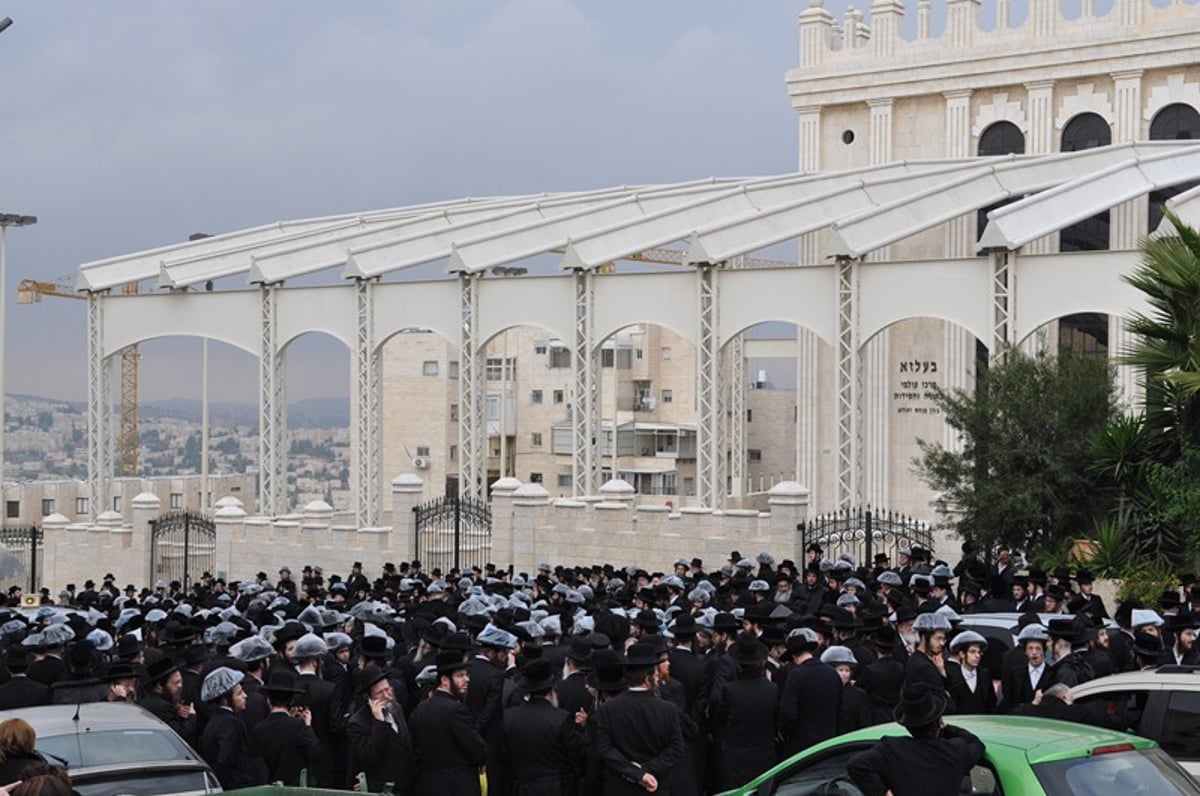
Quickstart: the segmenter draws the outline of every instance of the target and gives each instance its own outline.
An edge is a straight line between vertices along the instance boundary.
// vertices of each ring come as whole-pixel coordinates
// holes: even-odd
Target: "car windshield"
[[[1110,796],[1115,793],[1124,796],[1200,796],[1200,787],[1159,749],[1149,749],[1096,754],[1087,757],[1046,763],[1034,766],[1034,770],[1048,796]]]
[[[132,773],[128,772],[109,774],[99,777],[85,776],[72,781],[72,788],[82,796],[158,796],[164,794],[203,794],[217,791],[216,785],[203,770],[169,771],[161,772],[149,771]]]
[[[42,736],[37,739],[37,751],[59,761],[64,761],[70,771],[89,767],[155,761],[188,760],[196,758],[186,744],[173,734],[157,730],[131,729],[94,731],[54,736]]]

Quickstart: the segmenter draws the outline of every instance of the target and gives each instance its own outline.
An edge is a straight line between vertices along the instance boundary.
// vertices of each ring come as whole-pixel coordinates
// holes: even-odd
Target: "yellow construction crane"
[[[120,397],[118,450],[118,474],[122,477],[136,477],[138,468],[138,366],[139,360],[138,345],[134,344],[121,350]],[[87,296],[74,290],[69,276],[51,281],[24,279],[19,283],[17,291],[17,304],[39,303],[46,296],[85,300]],[[133,295],[139,292],[138,282],[131,282],[122,286],[122,294]]]

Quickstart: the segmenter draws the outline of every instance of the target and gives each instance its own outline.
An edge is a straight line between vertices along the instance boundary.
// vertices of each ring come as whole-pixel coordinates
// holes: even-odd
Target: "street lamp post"
[[[7,295],[6,238],[7,228],[34,225],[37,221],[36,216],[5,213],[0,215],[0,486],[3,482],[4,460],[4,423],[6,405],[5,396],[4,366],[5,360],[4,356],[6,339],[5,334],[7,315]],[[7,19],[0,21],[0,32],[12,21]],[[0,487],[0,494],[4,490]]]

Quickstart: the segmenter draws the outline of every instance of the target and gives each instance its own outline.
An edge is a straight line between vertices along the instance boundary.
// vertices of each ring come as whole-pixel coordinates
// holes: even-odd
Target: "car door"
[[[847,772],[848,762],[853,755],[870,748],[870,742],[844,745],[815,756],[799,761],[746,796],[863,796],[863,792],[853,783]],[[975,766],[964,780],[960,793],[966,796],[1004,796],[995,772],[987,762]]]
[[[1158,741],[1163,749],[1194,777],[1200,776],[1200,691],[1180,690],[1165,690],[1160,693],[1162,705],[1161,723],[1156,734],[1146,736]]]
[[[1084,689],[1084,693],[1075,698],[1075,704],[1082,706],[1098,715],[1116,716],[1121,717],[1124,729],[1144,737],[1155,738],[1158,728],[1154,716],[1157,712],[1151,698],[1158,694],[1158,689],[1146,687],[1136,688],[1125,687],[1108,690],[1090,690]]]

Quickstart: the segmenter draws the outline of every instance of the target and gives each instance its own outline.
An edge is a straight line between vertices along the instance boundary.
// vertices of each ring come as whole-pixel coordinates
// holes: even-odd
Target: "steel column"
[[[594,271],[581,269],[574,271],[575,301],[575,336],[572,357],[574,392],[571,410],[573,434],[572,443],[572,472],[573,496],[598,494],[601,460],[600,462],[598,419],[599,389],[593,344]]]
[[[259,512],[274,517],[287,511],[286,489],[286,384],[283,353],[279,350],[276,329],[277,297],[278,285],[261,285],[262,310],[261,327],[259,418]]]
[[[697,412],[698,416],[697,447],[697,497],[700,505],[715,508],[721,505],[724,488],[721,478],[724,453],[722,446],[722,419],[721,373],[719,351],[719,328],[717,304],[716,267],[708,262],[697,265],[698,284],[699,324],[697,359]]]
[[[486,452],[480,450],[487,441],[481,439],[481,431],[484,426],[484,408],[481,393],[481,371],[478,354],[478,274],[461,273],[459,277],[461,322],[460,335],[459,403],[460,407],[459,429],[460,495],[482,499],[481,463],[486,460]]]
[[[1016,339],[1014,293],[1015,295],[1015,267],[1016,253],[1005,250],[992,250],[989,255],[992,263],[992,277],[991,284],[993,319],[993,338],[991,346],[991,357],[996,362],[1003,356],[1006,345],[1015,345]]]
[[[110,474],[106,460],[109,448],[106,437],[108,430],[106,414],[108,407],[106,368],[103,350],[103,317],[102,294],[88,293],[88,467],[89,514],[94,519],[108,508],[108,481]]]
[[[375,345],[374,334],[374,279],[356,280],[357,316],[355,358],[355,454],[357,467],[355,486],[355,507],[356,521],[359,527],[376,527],[380,521],[380,492],[381,450],[380,446],[379,353]]]
[[[837,265],[837,284],[838,328],[836,376],[838,420],[838,461],[837,502],[839,507],[846,508],[860,501],[861,489],[862,457],[862,375],[859,347],[858,271],[861,260],[850,258],[839,258]]]
[[[746,394],[745,332],[740,332],[729,341],[730,365],[729,411],[728,416],[729,426],[728,431],[730,458],[730,494],[735,497],[741,497],[745,494],[746,474]],[[728,267],[732,269],[740,269],[745,267],[745,255],[739,255],[729,260]]]

